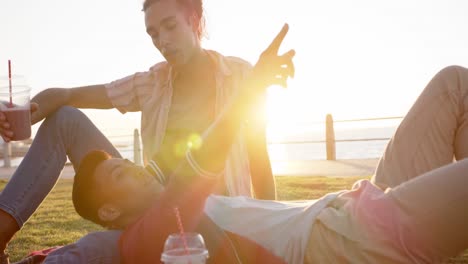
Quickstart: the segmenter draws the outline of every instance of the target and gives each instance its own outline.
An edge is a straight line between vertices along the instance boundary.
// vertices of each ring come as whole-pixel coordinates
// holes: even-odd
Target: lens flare
[[[174,146],[173,150],[176,157],[184,157],[186,152],[191,149],[195,149],[193,150],[199,149],[202,145],[203,141],[200,135],[196,133],[192,133],[184,140],[179,140]]]

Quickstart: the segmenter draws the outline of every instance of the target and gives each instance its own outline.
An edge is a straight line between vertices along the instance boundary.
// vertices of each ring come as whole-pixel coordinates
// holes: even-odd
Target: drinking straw
[[[9,95],[10,103],[10,107],[13,107],[12,98],[12,88],[11,71],[11,60],[8,60],[8,70],[9,86]]]
[[[174,212],[176,216],[177,220],[178,228],[183,242],[185,254],[188,256],[189,254],[188,246],[187,241],[185,235],[184,229],[182,223],[181,216],[180,218],[180,213],[178,209],[178,207],[174,207]]]

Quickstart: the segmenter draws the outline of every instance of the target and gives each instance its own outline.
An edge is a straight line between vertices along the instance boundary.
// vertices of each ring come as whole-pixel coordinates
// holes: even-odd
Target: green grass
[[[16,234],[13,240],[8,247],[8,251],[10,255],[10,261],[17,261],[32,251],[46,248],[54,246],[67,244],[77,240],[87,233],[96,230],[101,230],[102,228],[88,221],[83,220],[79,215],[75,213],[71,200],[72,180],[60,180],[53,190],[39,208],[25,225],[23,229]],[[2,190],[7,181],[0,181],[0,188]]]
[[[60,180],[54,189],[28,222],[21,231],[17,233],[13,240],[9,245],[8,250],[11,256],[10,260],[16,261],[27,255],[29,252],[58,245],[63,245],[75,241],[90,231],[103,230],[100,227],[87,221],[81,219],[74,211],[71,199],[72,180]],[[301,200],[318,198],[327,193],[350,188],[355,181],[366,177],[352,177],[340,178],[318,177],[276,177],[279,200]],[[468,250],[463,255],[457,258],[452,259],[447,263],[468,263]],[[2,190],[7,181],[0,181],[0,190]]]

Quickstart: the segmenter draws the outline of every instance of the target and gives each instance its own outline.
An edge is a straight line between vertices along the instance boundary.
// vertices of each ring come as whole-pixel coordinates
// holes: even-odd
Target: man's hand
[[[237,137],[241,124],[245,123],[254,108],[265,93],[267,87],[274,84],[286,86],[287,78],[294,76],[294,67],[292,62],[295,52],[291,50],[281,56],[277,55],[280,46],[288,30],[288,24],[285,25],[269,46],[261,55],[259,60],[254,67],[250,75],[241,86],[237,93],[225,107],[210,128],[204,132],[203,146],[196,150],[191,150],[193,157],[197,162],[200,167],[207,171],[218,172],[225,168],[226,159],[232,147],[235,137]],[[270,166],[266,163],[262,163],[261,166]],[[270,199],[274,199],[274,195],[270,195]],[[262,136],[264,135],[263,126],[262,128]],[[256,145],[250,145],[253,149]],[[263,183],[261,179],[257,182]],[[265,155],[260,158],[264,159]]]
[[[288,24],[285,24],[281,30],[266,50],[262,52],[258,61],[253,68],[252,77],[255,81],[255,85],[260,89],[264,89],[272,85],[280,85],[286,88],[287,86],[287,81],[288,77],[293,78],[295,72],[294,65],[292,60],[295,54],[294,50],[290,50],[282,55],[278,55],[279,49],[289,29]]]
[[[1,111],[0,112],[0,134],[4,141],[6,142],[10,142],[12,137],[14,136],[12,131],[10,130],[11,126],[7,119],[6,118],[5,114]],[[31,101],[30,106],[31,115],[39,109],[39,107],[37,103],[32,102]]]
[[[257,199],[276,199],[276,186],[274,177],[272,171],[267,149],[265,116],[264,107],[265,109],[266,89],[271,85],[280,85],[287,88],[287,79],[294,76],[295,68],[292,60],[295,54],[295,50],[290,50],[282,55],[278,55],[279,49],[288,31],[289,27],[286,23],[282,29],[269,46],[261,55],[253,70],[249,80],[250,82],[245,89],[247,95],[242,101],[247,105],[246,109],[251,113],[247,113],[249,126],[247,132],[247,147],[253,188]]]

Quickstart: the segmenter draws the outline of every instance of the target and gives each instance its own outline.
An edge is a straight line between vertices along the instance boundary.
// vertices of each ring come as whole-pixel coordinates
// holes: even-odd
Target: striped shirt
[[[161,147],[163,138],[166,131],[173,92],[173,80],[175,75],[170,65],[165,61],[152,66],[147,72],[139,72],[107,84],[106,88],[107,94],[112,103],[121,113],[141,111],[141,133],[143,145],[143,155],[147,165],[147,160],[157,154]],[[232,96],[242,81],[251,70],[252,66],[248,62],[236,57],[226,57],[214,51],[206,50],[215,67],[216,96],[215,109],[216,114],[219,115],[224,106]],[[224,180],[228,195],[233,196],[241,195],[251,197],[252,193],[249,163],[243,132],[241,130],[233,145],[224,170]],[[167,179],[161,178],[161,182],[167,182]],[[165,177],[162,173],[159,177]]]

